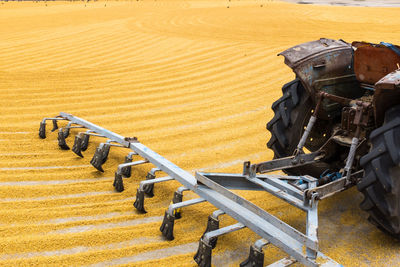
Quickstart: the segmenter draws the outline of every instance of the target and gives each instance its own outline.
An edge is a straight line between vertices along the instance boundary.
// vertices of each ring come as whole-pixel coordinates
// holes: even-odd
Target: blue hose
[[[382,42],[380,44],[385,46],[393,51],[398,55],[400,56],[400,49],[394,45],[390,43]]]

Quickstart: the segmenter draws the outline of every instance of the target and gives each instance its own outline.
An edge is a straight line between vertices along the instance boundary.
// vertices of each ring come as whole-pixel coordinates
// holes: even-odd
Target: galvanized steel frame
[[[207,201],[236,220],[245,227],[250,229],[269,242],[284,251],[297,261],[307,266],[341,266],[318,251],[318,243],[317,232],[318,224],[317,197],[308,198],[305,191],[315,188],[317,183],[315,178],[303,176],[257,175],[253,172],[249,173],[245,171],[246,163],[243,174],[215,173],[205,173],[197,172],[194,176],[182,169],[141,143],[135,138],[126,138],[92,123],[62,111],[58,117],[43,119],[42,124],[47,120],[69,120],[69,125],[76,124],[107,138],[112,142],[119,143],[121,147],[128,148],[144,159],[141,163],[149,162],[170,176],[165,178],[160,178],[159,182],[167,181],[174,179],[196,194],[201,198],[176,204],[171,208],[177,208],[202,202]],[[264,190],[298,208],[306,212],[307,216],[306,234],[302,233],[269,213],[229,190]],[[307,186],[302,188],[291,185],[287,181],[303,180]],[[311,161],[319,156],[315,154],[305,159]],[[135,165],[137,161],[123,166]]]

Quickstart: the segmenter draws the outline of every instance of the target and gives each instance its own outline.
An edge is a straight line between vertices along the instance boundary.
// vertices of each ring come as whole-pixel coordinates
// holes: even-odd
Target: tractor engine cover
[[[353,70],[353,49],[351,45],[341,40],[335,40],[322,38],[319,40],[305,43],[295,46],[280,53],[285,59],[285,64],[292,68],[296,75],[302,82],[315,104],[317,92],[321,91],[340,96],[354,99],[362,96],[364,91],[359,85]],[[324,99],[321,117],[330,118],[340,115],[341,107],[336,103]]]

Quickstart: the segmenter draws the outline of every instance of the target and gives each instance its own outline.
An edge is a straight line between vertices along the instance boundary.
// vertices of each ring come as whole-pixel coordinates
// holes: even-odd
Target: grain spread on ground
[[[266,0],[246,1],[156,1],[99,2],[0,2],[0,9],[0,230],[0,266],[30,265],[87,265],[91,264],[157,266],[194,266],[193,256],[209,215],[215,208],[206,203],[183,209],[183,218],[176,222],[174,242],[163,241],[158,230],[165,211],[178,184],[174,181],[155,186],[155,198],[146,199],[147,215],[136,214],[132,205],[139,181],[143,180],[151,166],[133,168],[132,178],[125,179],[125,192],[114,193],[112,184],[114,172],[126,153],[112,150],[103,175],[91,167],[89,161],[99,141],[94,138],[83,159],[68,151],[58,149],[55,132],[43,140],[38,138],[39,121],[44,117],[56,115],[60,111],[71,113],[125,136],[137,136],[141,142],[186,170],[241,172],[242,162],[246,160],[257,162],[272,159],[272,154],[265,145],[269,137],[264,125],[272,118],[271,103],[281,95],[280,87],[295,76],[276,54],[293,45],[323,37],[335,39],[398,42],[400,38],[400,8],[379,8],[301,5]],[[399,244],[368,223],[359,208],[360,194],[354,189],[320,203],[320,250],[345,266],[399,266]],[[249,245],[259,237],[245,229],[220,238],[213,255],[214,265],[236,265],[247,257]],[[243,196],[304,231],[304,214],[265,193],[243,192]],[[266,249],[266,264],[282,258],[285,254],[273,247]],[[221,225],[227,225],[235,221],[224,216]],[[195,194],[187,194],[186,199],[193,198]],[[73,141],[71,137],[67,141],[71,146]]]

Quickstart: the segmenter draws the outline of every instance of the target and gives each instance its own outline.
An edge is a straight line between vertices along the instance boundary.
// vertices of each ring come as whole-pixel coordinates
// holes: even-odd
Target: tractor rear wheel
[[[313,104],[309,94],[298,78],[282,86],[283,96],[272,104],[272,109],[275,113],[273,119],[268,123],[266,127],[271,133],[271,137],[267,145],[274,153],[274,159],[291,156],[294,152],[311,115],[313,107]],[[317,120],[304,147],[311,151],[316,151],[327,141],[331,134],[332,128],[327,121]],[[282,170],[289,175],[310,175],[318,178],[325,170],[329,169],[333,171],[337,169],[335,164],[324,162],[319,162],[303,166]]]
[[[364,199],[360,206],[361,208],[369,213],[369,220],[379,228],[397,238],[400,239],[400,104],[388,110],[385,115],[385,120],[383,125],[372,132],[369,138],[372,145],[370,152],[361,158],[360,163],[363,168],[365,173],[363,179],[358,183],[357,188],[364,195]]]

